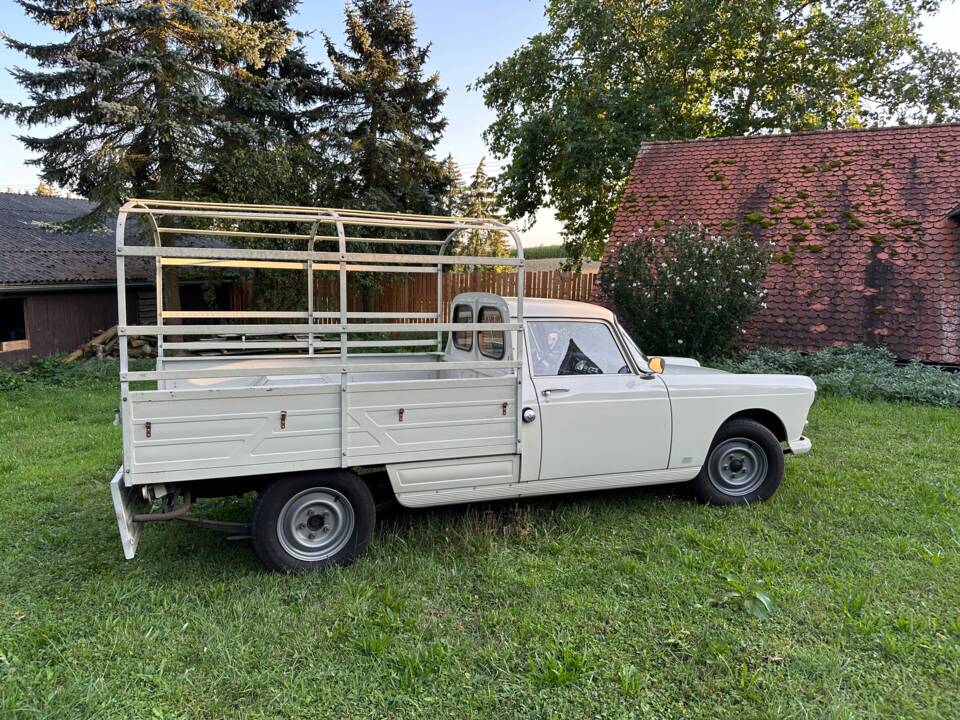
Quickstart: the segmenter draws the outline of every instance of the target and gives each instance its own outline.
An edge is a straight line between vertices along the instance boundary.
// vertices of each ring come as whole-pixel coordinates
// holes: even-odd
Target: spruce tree
[[[102,221],[130,196],[180,198],[193,194],[199,173],[198,162],[220,108],[221,89],[227,78],[250,76],[250,69],[281,58],[293,37],[279,22],[244,21],[239,15],[241,0],[133,0],[119,4],[86,0],[17,0],[29,17],[67,36],[63,41],[33,44],[5,37],[6,44],[34,61],[40,69],[14,68],[13,75],[29,96],[25,103],[0,103],[0,111],[26,127],[53,124],[65,126],[50,136],[20,136],[26,147],[40,156],[33,162],[40,167],[42,180],[92,199],[96,207],[85,219],[87,223]]]
[[[339,179],[339,199],[343,204],[370,209],[427,213],[442,211],[449,181],[444,165],[434,157],[433,152],[446,126],[441,110],[446,94],[436,73],[426,74],[425,68],[430,46],[418,46],[415,35],[416,26],[409,3],[401,0],[351,0],[346,9],[346,46],[341,50],[327,37],[327,53],[334,72],[325,92],[337,117],[332,130],[342,139],[339,149],[343,170]]]
[[[310,112],[309,108],[317,103],[322,91],[325,74],[317,64],[308,61],[303,43],[308,34],[291,29],[289,22],[299,5],[299,0],[244,0],[239,9],[240,18],[254,26],[269,25],[280,28],[295,39],[282,56],[259,63],[248,63],[246,67],[252,82],[241,83],[229,91],[224,105],[240,117],[258,120],[261,125],[275,130],[284,138],[300,139],[309,133],[319,111]],[[259,91],[255,93],[243,92],[249,88]]]
[[[225,90],[214,131],[214,139],[205,152],[204,195],[214,199],[238,202],[288,203],[302,205],[327,202],[333,187],[330,168],[322,149],[328,145],[320,136],[325,126],[327,106],[322,100],[326,77],[324,70],[308,60],[302,43],[307,34],[290,29],[289,21],[299,4],[298,0],[246,0],[239,7],[239,18],[254,26],[268,25],[280,29],[296,39],[281,57],[258,63],[244,63],[244,74],[225,79]]]
[[[464,181],[461,171],[452,154],[448,154],[447,158],[444,161],[444,173],[446,177],[447,189],[444,201],[441,210],[443,214],[450,215],[458,215],[460,212],[464,194],[467,187]]]
[[[454,214],[477,218],[496,218],[501,216],[501,211],[498,205],[497,198],[493,190],[491,180],[485,169],[486,158],[482,158],[475,171],[468,186],[463,189],[456,202]],[[472,230],[458,236],[455,252],[462,255],[473,256],[507,257],[511,255],[511,248],[508,244],[506,233],[498,231],[482,230]],[[507,268],[500,266],[482,266],[481,269],[494,269],[501,271]]]

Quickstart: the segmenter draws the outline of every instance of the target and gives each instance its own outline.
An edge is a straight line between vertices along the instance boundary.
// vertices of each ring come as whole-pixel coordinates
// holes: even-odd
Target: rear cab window
[[[487,331],[478,331],[478,347],[481,355],[487,358],[495,360],[502,360],[505,355],[505,331]],[[479,312],[479,323],[504,323],[502,313],[498,308],[489,306],[482,306]]]
[[[529,338],[531,364],[534,376],[591,375],[620,374],[631,373],[630,368],[608,325],[600,321],[581,321],[552,320],[548,321],[530,321],[528,325],[530,329]]]
[[[453,331],[453,344],[456,349],[467,352],[473,351],[473,331]],[[467,305],[459,305],[454,308],[453,317],[454,323],[468,324],[473,323],[473,310],[471,306]]]

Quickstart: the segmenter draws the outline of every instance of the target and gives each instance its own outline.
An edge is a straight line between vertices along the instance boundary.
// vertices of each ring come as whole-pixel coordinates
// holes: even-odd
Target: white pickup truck
[[[583,303],[523,298],[523,252],[515,232],[494,220],[397,215],[326,209],[131,201],[120,211],[117,234],[120,317],[123,465],[112,480],[112,493],[125,555],[133,558],[144,522],[178,520],[250,536],[261,561],[273,570],[302,571],[349,563],[363,552],[372,535],[376,513],[371,486],[382,478],[399,504],[418,507],[662,483],[691,482],[698,499],[715,504],[746,503],[770,498],[782,481],[785,453],[806,453],[811,443],[802,433],[817,389],[808,377],[782,375],[737,375],[701,367],[691,358],[647,358],[607,309]],[[165,311],[161,272],[166,265],[284,269],[305,272],[306,308],[294,311]],[[436,273],[437,307],[429,312],[389,313],[349,311],[346,300],[347,278],[352,271]],[[443,271],[455,265],[505,265],[516,269],[516,298],[476,291],[455,295],[444,310]],[[123,265],[133,256],[155,261],[158,295],[156,325],[127,325]],[[189,513],[195,497],[248,493],[259,493],[250,526],[198,518]],[[458,233],[477,230],[510,234],[518,249],[510,259],[447,255]],[[140,335],[156,336],[160,354],[153,372],[128,369],[126,339]],[[325,312],[315,310],[314,273],[335,271],[340,279],[339,309]],[[437,246],[434,254],[348,252],[352,242]],[[125,217],[145,215],[154,245],[125,244]],[[305,251],[238,248],[234,239],[304,241]],[[192,245],[169,247],[160,242],[166,232],[191,236]],[[231,246],[197,247],[196,239],[214,235],[231,238]],[[337,252],[315,252],[315,242],[337,242]],[[246,325],[208,324],[226,319],[256,320]],[[131,389],[131,381],[156,382],[153,389]],[[416,332],[422,339],[396,340],[393,336]],[[297,223],[309,225],[310,233],[288,231]],[[324,223],[336,229],[335,235],[318,235]],[[381,352],[420,346],[425,352]],[[169,324],[199,318],[207,324]],[[284,230],[265,232],[271,221]],[[384,228],[401,237],[382,238]]]

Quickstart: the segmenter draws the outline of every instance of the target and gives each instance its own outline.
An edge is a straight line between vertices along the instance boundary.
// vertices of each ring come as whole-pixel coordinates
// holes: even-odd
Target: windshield
[[[631,351],[634,355],[641,359],[644,363],[648,363],[648,357],[642,352],[628,332],[624,328],[617,318],[615,318],[616,325],[621,335]]]

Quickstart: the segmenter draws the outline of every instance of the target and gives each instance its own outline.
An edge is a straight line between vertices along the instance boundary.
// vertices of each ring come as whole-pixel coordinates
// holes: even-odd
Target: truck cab
[[[505,497],[687,481],[700,474],[715,434],[728,421],[743,419],[758,423],[791,452],[799,454],[809,450],[809,441],[801,435],[816,388],[808,378],[782,375],[737,375],[704,367],[691,358],[660,358],[665,370],[658,373],[609,310],[590,304],[563,300],[527,298],[524,307],[524,356],[521,450],[514,477],[497,473],[498,485],[513,485]],[[489,499],[493,493],[483,480],[490,476],[480,462],[471,461],[476,477],[459,476],[446,486],[431,466],[429,481],[421,488],[415,480],[420,464],[389,468],[398,500],[405,505],[440,504],[450,489],[450,502],[462,502],[473,493]],[[499,307],[516,319],[516,299],[466,292],[452,301],[452,321],[469,322],[485,308]],[[518,342],[516,333],[483,338],[483,333],[453,332],[448,341],[448,352],[474,356]],[[490,463],[501,466],[505,459],[497,458]],[[428,495],[419,492],[429,486]]]

